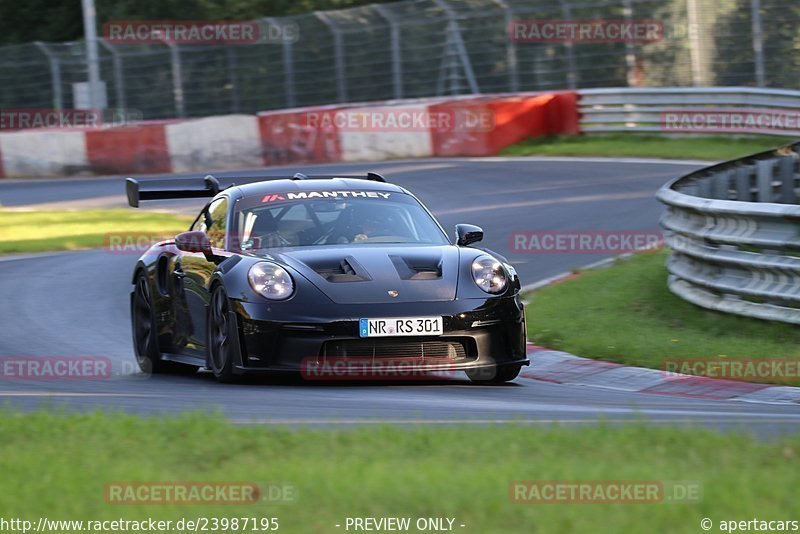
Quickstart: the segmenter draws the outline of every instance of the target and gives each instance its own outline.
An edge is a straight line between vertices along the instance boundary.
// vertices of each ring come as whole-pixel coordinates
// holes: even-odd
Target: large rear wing
[[[126,191],[128,202],[131,207],[138,208],[140,201],[151,200],[196,198],[213,197],[220,192],[220,184],[214,176],[208,175],[201,180],[191,179],[158,179],[142,181],[132,178],[126,178]]]
[[[126,178],[126,192],[130,207],[138,208],[140,201],[153,200],[215,197],[222,189],[216,177],[207,174],[202,180],[196,179],[155,179],[142,181],[132,178]],[[307,175],[298,172],[292,176],[290,180],[305,180],[345,178],[364,179],[377,182],[387,182],[380,174],[369,172],[364,175]],[[281,179],[289,178],[285,176],[268,175],[255,176],[243,176],[244,182]]]

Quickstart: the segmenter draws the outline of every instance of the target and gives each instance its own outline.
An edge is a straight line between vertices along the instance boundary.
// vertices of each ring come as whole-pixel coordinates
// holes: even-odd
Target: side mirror
[[[208,235],[204,232],[200,231],[188,231],[178,234],[175,238],[175,244],[178,249],[184,252],[195,253],[201,253],[208,257],[214,256]]]
[[[468,246],[473,243],[479,242],[483,239],[484,233],[480,227],[468,224],[458,224],[455,226],[457,239],[457,245],[462,246]]]

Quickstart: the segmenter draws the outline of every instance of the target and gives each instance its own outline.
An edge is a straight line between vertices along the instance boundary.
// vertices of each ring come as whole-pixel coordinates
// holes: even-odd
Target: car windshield
[[[368,192],[347,192],[347,197],[332,192],[318,193],[303,193],[271,194],[259,199],[245,198],[237,203],[235,219],[236,230],[241,237],[240,246],[242,250],[255,250],[284,247],[387,243],[426,244],[448,244],[447,238],[428,212],[412,196],[400,193]],[[326,198],[319,198],[323,194],[332,195]],[[289,198],[301,195],[306,198]]]

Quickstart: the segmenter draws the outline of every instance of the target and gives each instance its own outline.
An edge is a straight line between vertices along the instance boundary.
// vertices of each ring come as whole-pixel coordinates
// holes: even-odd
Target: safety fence
[[[140,119],[165,119],[243,113],[326,104],[471,94],[511,93],[604,87],[675,87],[742,86],[800,89],[798,61],[800,4],[786,0],[564,0],[541,2],[524,0],[413,0],[279,18],[258,19],[262,40],[239,43],[190,43],[112,39],[100,28],[99,65],[105,107],[140,115]],[[0,108],[76,108],[84,106],[88,72],[84,42],[36,43],[0,47]]]

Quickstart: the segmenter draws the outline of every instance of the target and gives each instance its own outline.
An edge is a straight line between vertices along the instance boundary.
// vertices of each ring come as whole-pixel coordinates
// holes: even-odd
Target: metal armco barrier
[[[583,89],[578,92],[580,97],[581,129],[584,133],[604,133],[627,132],[692,134],[768,134],[800,138],[800,91],[794,90],[754,88],[750,87],[706,87],[700,88],[666,87],[662,88],[611,88]]]
[[[683,299],[705,308],[762,319],[800,324],[800,206],[798,202],[800,160],[799,143],[696,171],[663,186],[656,196],[669,207],[661,222],[666,231],[665,244],[672,250],[667,264],[670,290]]]

